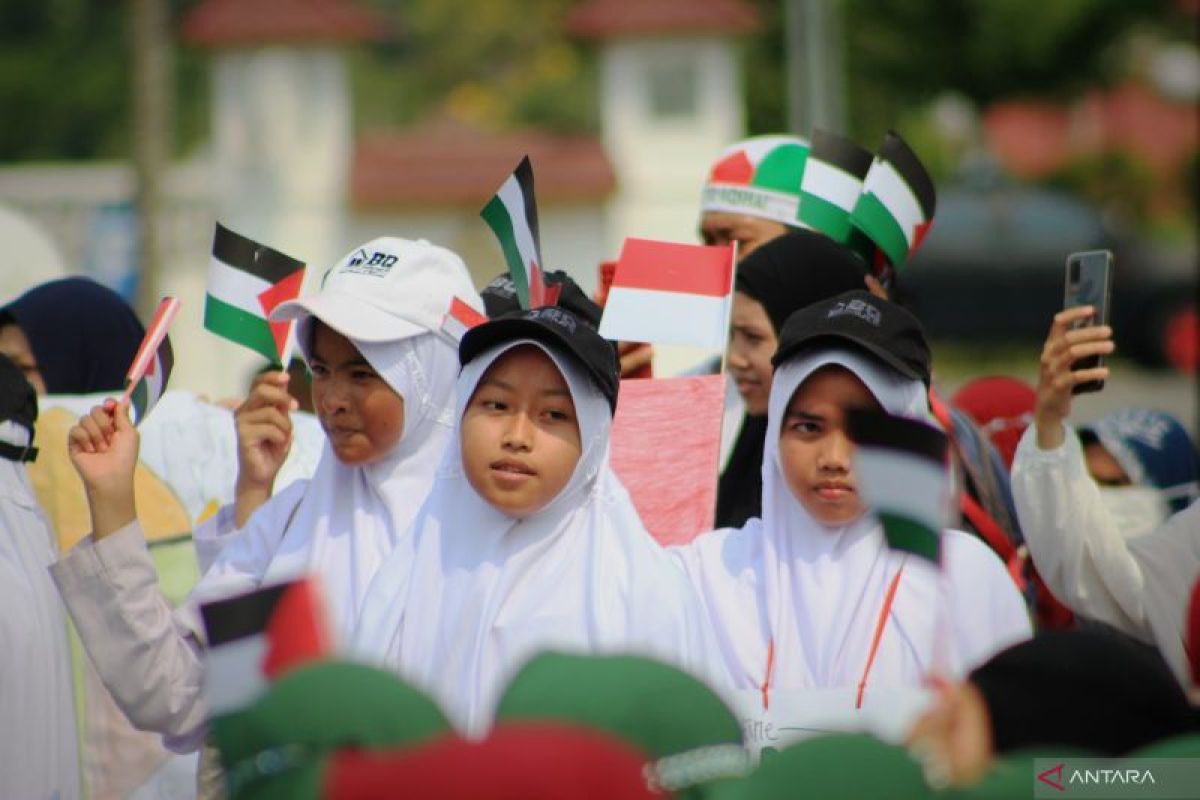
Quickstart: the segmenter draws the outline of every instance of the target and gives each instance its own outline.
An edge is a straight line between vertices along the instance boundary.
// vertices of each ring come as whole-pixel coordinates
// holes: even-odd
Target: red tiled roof
[[[984,114],[984,132],[990,148],[1005,166],[1018,176],[1027,177],[1039,176],[1055,170],[1066,161],[1072,149],[1069,139],[1070,120],[1067,109],[1060,106],[1014,101],[994,103]]]
[[[471,205],[483,207],[526,153],[530,156],[536,178],[536,192],[539,203],[596,201],[613,192],[616,182],[613,168],[598,138],[583,136],[564,136],[541,131],[529,131],[495,134],[451,123],[436,123],[403,133],[382,133],[363,137],[355,148],[351,178],[351,202],[359,208],[425,205]]]
[[[713,32],[732,34],[746,33],[757,29],[760,19],[756,9],[743,0],[585,0],[569,14],[567,25],[569,32],[582,38],[601,39],[623,36]]]
[[[381,38],[389,27],[378,14],[353,0],[203,0],[188,12],[182,26],[183,40],[198,46],[221,47],[282,43],[336,43],[355,42]]]

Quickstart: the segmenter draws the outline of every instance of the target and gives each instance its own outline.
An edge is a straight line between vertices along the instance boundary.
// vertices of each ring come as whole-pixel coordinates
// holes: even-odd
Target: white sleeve
[[[140,524],[136,521],[96,543],[89,536],[49,568],[88,654],[116,703],[138,729],[162,733],[171,747],[182,753],[198,746],[206,715],[202,694],[203,672],[192,609],[186,606],[173,612],[158,586],[157,576]]]
[[[966,670],[974,669],[1001,650],[1032,637],[1032,626],[1025,602],[1001,559],[977,537],[957,530],[949,530],[944,533],[943,547],[946,570],[950,577],[952,594],[951,605],[957,651]]]
[[[235,504],[228,504],[221,507],[216,514],[195,527],[193,534],[193,543],[200,576],[205,574],[216,560],[224,546],[238,530],[235,523]]]
[[[1020,524],[1036,568],[1054,595],[1078,613],[1109,624],[1146,642],[1152,641],[1144,607],[1144,577],[1141,569],[1103,503],[1097,486],[1088,473],[1079,440],[1071,431],[1066,430],[1062,446],[1046,451],[1037,447],[1035,425],[1031,425],[1021,438],[1012,467],[1012,488]]]
[[[233,507],[227,507],[206,523],[213,526],[206,532],[197,531],[196,536],[203,538],[206,544],[196,544],[197,558],[201,558],[202,547],[212,554],[211,563],[201,563],[202,577],[193,592],[196,597],[208,597],[250,590],[258,587],[276,553],[290,521],[308,486],[309,480],[298,480],[274,496],[254,512],[241,529],[233,529]]]

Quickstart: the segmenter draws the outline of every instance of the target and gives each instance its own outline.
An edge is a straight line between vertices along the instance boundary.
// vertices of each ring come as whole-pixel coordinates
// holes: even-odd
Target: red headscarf
[[[972,380],[959,389],[951,399],[951,404],[965,412],[983,429],[999,452],[1007,467],[1011,468],[1018,442],[1031,421],[1036,399],[1036,391],[1021,379],[1004,376],[991,376]]]

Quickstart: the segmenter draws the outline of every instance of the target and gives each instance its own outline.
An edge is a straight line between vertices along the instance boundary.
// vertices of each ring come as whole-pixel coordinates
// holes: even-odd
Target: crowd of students
[[[991,392],[946,403],[931,392],[934,359],[919,320],[887,297],[897,278],[828,236],[792,225],[795,201],[763,205],[749,192],[706,192],[700,231],[706,243],[740,243],[728,352],[734,439],[718,480],[717,528],[671,549],[655,543],[608,460],[622,374],[635,367],[596,331],[601,309],[566,276],[556,305],[523,310],[503,277],[477,293],[459,256],[429,242],[381,237],[362,247],[394,258],[390,270],[358,270],[353,251],[330,268],[318,291],[278,306],[271,319],[295,322],[324,444],[311,477],[277,485],[297,431],[286,373],[261,375],[229,421],[238,456],[228,502],[192,532],[200,578],[185,603],[173,604],[148,547],[134,484],[140,441],[126,405],[109,398],[80,417],[68,434],[69,457],[86,491],[91,535],[60,553],[26,474],[40,394],[118,391],[142,329],[128,309],[105,311],[111,292],[72,278],[74,306],[54,301],[55,283],[33,289],[0,310],[0,470],[0,588],[10,609],[0,629],[0,796],[75,797],[81,794],[65,617],[114,701],[138,730],[158,733],[174,752],[197,751],[199,796],[286,797],[778,796],[797,781],[821,785],[823,747],[857,779],[897,797],[977,789],[1003,777],[1003,756],[1035,748],[1118,756],[1199,730],[1187,694],[1198,682],[1200,550],[1196,450],[1179,424],[1160,412],[1136,409],[1073,432],[1068,426],[1073,386],[1109,376],[1108,367],[1071,371],[1077,359],[1113,351],[1109,327],[1073,327],[1089,310],[1066,310],[1050,321],[1037,389],[1008,407]],[[242,716],[211,721],[205,700],[205,639],[199,604],[306,574],[318,578],[344,658],[373,666],[312,665],[284,678]],[[847,415],[866,408],[944,428],[952,441],[960,523],[942,533],[939,565],[890,548],[857,483]],[[818,727],[876,734],[803,740],[754,765],[744,758],[751,723],[775,728],[809,719]],[[492,317],[452,344],[441,325],[454,298]],[[127,319],[128,343],[88,336],[111,319]],[[730,149],[793,147],[797,139],[769,136]],[[545,658],[569,662],[527,685]],[[868,724],[872,705],[902,730]],[[554,762],[551,780],[527,766]],[[858,756],[899,771],[848,763]]]

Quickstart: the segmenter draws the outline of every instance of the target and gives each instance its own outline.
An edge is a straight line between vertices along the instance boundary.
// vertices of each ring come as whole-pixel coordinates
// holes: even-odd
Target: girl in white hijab
[[[676,550],[702,596],[743,708],[771,709],[772,696],[803,689],[802,702],[814,707],[843,705],[846,719],[878,690],[920,686],[939,668],[959,676],[1002,648],[1031,634],[1021,597],[999,561],[977,540],[959,531],[943,532],[941,574],[920,560],[888,548],[881,526],[862,506],[854,482],[851,446],[842,428],[844,410],[856,404],[875,405],[891,414],[929,421],[927,390],[929,353],[918,323],[903,309],[858,290],[815,304],[792,315],[783,329],[769,401],[763,473],[763,515],[740,529],[720,529]],[[939,605],[949,616],[949,642],[938,631]]]
[[[581,652],[631,652],[652,655],[708,676],[716,661],[696,598],[677,568],[644,529],[628,495],[608,466],[609,436],[617,386],[617,364],[612,346],[573,314],[552,306],[493,321],[470,331],[462,342],[456,430],[432,491],[401,544],[377,574],[364,606],[355,647],[365,657],[393,668],[436,698],[462,732],[479,735],[488,727],[502,686],[528,657],[545,648]]]
[[[312,480],[297,482],[262,505],[239,532],[232,534],[188,602],[174,615],[159,591],[132,505],[132,484],[114,489],[108,475],[123,472],[130,451],[136,459],[137,438],[123,411],[111,402],[82,418],[71,434],[72,460],[89,490],[94,534],[51,568],[87,650],[117,702],[138,727],[163,733],[172,747],[183,752],[197,745],[205,714],[201,693],[200,627],[195,610],[199,601],[310,573],[319,576],[332,612],[335,633],[347,635],[354,629],[364,595],[377,567],[398,543],[433,480],[434,467],[450,435],[457,356],[454,347],[437,332],[454,297],[482,309],[463,262],[452,252],[425,242],[383,238],[358,247],[330,270],[319,293],[277,307],[273,319],[300,319],[298,336],[313,372],[315,407],[329,442]]]

